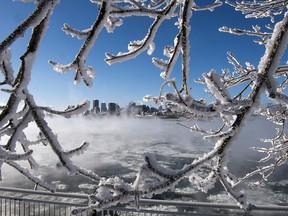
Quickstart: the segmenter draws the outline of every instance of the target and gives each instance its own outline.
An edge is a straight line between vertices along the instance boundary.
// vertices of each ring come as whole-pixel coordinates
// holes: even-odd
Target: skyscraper
[[[107,108],[106,103],[101,103],[101,112],[106,112],[107,110]]]
[[[99,107],[99,100],[93,100],[93,109]]]

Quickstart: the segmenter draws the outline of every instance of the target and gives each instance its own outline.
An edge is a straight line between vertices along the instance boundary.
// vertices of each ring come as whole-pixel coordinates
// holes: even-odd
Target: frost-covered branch
[[[224,129],[225,125],[224,123],[219,129],[215,130],[210,129],[209,131],[207,130],[202,129],[196,124],[192,125],[194,126],[189,127],[178,122],[177,123],[177,124],[188,129],[192,132],[196,132],[207,135],[216,135],[218,134]]]
[[[4,81],[0,83],[1,85],[6,84],[11,86],[14,79],[14,71],[11,64],[11,50],[9,48],[2,52],[1,51],[0,58],[0,69],[4,77]]]
[[[32,173],[26,168],[24,168],[15,162],[13,161],[6,161],[7,164],[15,169],[20,173],[22,174],[32,182],[33,182],[37,185],[42,187],[49,191],[54,192],[56,190],[54,186],[44,181],[42,180],[44,179],[39,178]]]
[[[163,52],[165,56],[169,58],[169,60],[165,60],[156,58],[153,58],[152,61],[156,66],[164,71],[159,75],[165,80],[169,80],[173,69],[175,64],[182,53],[182,87],[179,92],[184,92],[189,95],[189,90],[188,86],[190,57],[189,53],[190,49],[190,41],[189,43],[190,38],[189,34],[190,34],[191,27],[189,23],[192,15],[192,9],[197,10],[212,10],[216,7],[223,5],[220,1],[215,1],[215,3],[211,5],[207,6],[199,7],[196,5],[194,1],[190,1],[186,0],[181,6],[183,6],[179,12],[178,19],[179,32],[174,40],[174,46],[166,46]]]
[[[261,45],[266,44],[268,39],[270,38],[272,34],[267,32],[260,32],[260,27],[256,25],[257,26],[251,26],[253,27],[253,31],[249,30],[245,30],[236,28],[230,28],[226,26],[219,28],[219,31],[222,32],[229,33],[237,35],[247,35],[252,36],[259,37],[259,39],[253,41]]]
[[[75,106],[69,106],[66,110],[62,111],[58,111],[50,108],[48,107],[40,107],[38,108],[48,113],[56,115],[64,116],[65,118],[69,118],[74,115],[80,114],[84,112],[89,108],[90,104],[90,102],[86,100]]]
[[[22,36],[28,28],[34,27],[38,25],[43,19],[51,9],[53,6],[54,8],[53,4],[57,4],[58,2],[59,1],[50,0],[52,1],[41,0],[32,14],[19,25],[9,36],[0,43],[0,54],[4,51],[15,42],[18,38]]]
[[[219,113],[225,125],[228,129],[223,132],[224,126],[218,132],[207,135],[208,132],[203,130],[196,126],[189,129],[206,134],[203,138],[216,140],[214,150],[217,149],[217,153],[211,157],[217,157],[218,161],[213,172],[211,172],[211,176],[217,176],[228,194],[236,200],[241,207],[248,211],[251,209],[251,205],[244,199],[244,195],[236,191],[234,187],[237,182],[235,179],[231,182],[226,179],[226,174],[229,180],[231,175],[226,165],[227,155],[227,150],[233,142],[233,137],[235,137],[252,111],[257,107],[260,99],[260,95],[263,90],[266,90],[270,96],[285,105],[285,111],[287,103],[285,100],[285,95],[280,98],[276,91],[277,87],[274,81],[276,72],[282,69],[279,68],[280,59],[286,49],[288,41],[287,37],[288,21],[288,13],[286,13],[283,20],[276,24],[272,35],[267,42],[266,47],[266,51],[257,68],[248,63],[244,66],[236,59],[232,53],[228,53],[228,60],[234,67],[234,72],[228,77],[228,71],[224,71],[222,76],[218,74],[213,70],[203,76],[202,82],[207,85],[208,91],[216,98],[215,102],[208,105],[198,103],[195,107],[195,101],[191,95],[180,95],[177,89],[175,94],[169,93],[165,95],[166,100],[170,101],[193,113],[201,112],[207,116],[210,113]],[[272,174],[276,167],[284,163],[287,157],[287,150],[283,145],[279,148],[257,149],[258,151],[267,152],[269,158],[274,153],[279,157],[276,157],[274,165],[255,171],[252,175],[247,174],[246,178],[253,176],[265,170],[265,174],[263,178],[267,178]],[[228,91],[227,87],[233,86],[246,81],[249,82],[250,92],[246,98],[237,96],[233,99]],[[286,112],[280,110],[273,113],[272,116],[278,119],[277,116],[285,114]],[[177,87],[174,83],[173,88]],[[245,90],[249,91],[246,86]],[[241,94],[244,92],[241,89]],[[274,138],[273,143],[276,142]],[[197,179],[195,176],[193,179]]]
[[[116,55],[112,55],[108,53],[106,53],[106,59],[105,59],[108,64],[112,64],[116,62],[120,62],[134,58],[148,48],[149,48],[148,52],[151,56],[154,50],[154,45],[153,41],[157,31],[159,27],[165,19],[169,18],[174,15],[173,14],[178,5],[177,1],[173,0],[163,9],[162,14],[157,16],[152,24],[149,29],[147,34],[143,40],[137,41],[131,41],[128,46],[129,51],[126,53],[119,53]]]
[[[241,96],[250,89],[249,88],[255,80],[257,76],[257,70],[254,65],[248,62],[244,64],[240,62],[236,56],[235,57],[233,53],[227,51],[227,55],[228,63],[229,63],[233,66],[233,70],[227,69],[229,68],[223,69],[221,74],[219,74],[221,82],[223,82],[224,88],[230,88],[238,86],[242,84],[246,83],[246,87],[243,88],[238,94],[234,96],[234,99],[240,98],[244,98]],[[277,92],[282,92],[285,90],[287,83],[287,65],[282,65],[277,67],[277,69],[273,77],[273,79],[277,80],[280,83],[277,88]],[[205,82],[205,78],[198,78],[194,80],[196,81],[195,82],[203,84],[207,84]]]
[[[216,8],[222,5],[222,2],[220,0],[216,0],[213,4],[209,5],[201,6],[199,6],[192,1],[193,2],[192,7],[192,9],[196,11],[207,10],[211,11],[211,12]]]
[[[69,117],[73,114],[82,113],[87,110],[89,103],[85,101],[75,107],[67,109],[63,112],[58,112],[47,107],[38,106],[35,102],[33,97],[29,92],[28,88],[31,76],[32,68],[42,39],[47,29],[51,14],[59,0],[44,1],[36,2],[37,6],[35,11],[1,43],[0,58],[0,68],[4,78],[3,84],[10,86],[11,90],[5,92],[10,94],[7,102],[1,111],[0,116],[0,136],[9,136],[7,143],[1,143],[0,150],[0,171],[4,163],[8,164],[36,184],[48,190],[55,191],[55,187],[34,175],[32,169],[37,168],[38,164],[33,157],[33,151],[28,147],[42,142],[46,145],[49,144],[63,166],[72,174],[80,174],[94,180],[98,181],[100,178],[94,173],[78,166],[74,165],[70,159],[71,155],[76,155],[84,151],[87,147],[87,143],[73,150],[68,151],[64,151],[56,136],[48,125],[45,119],[44,111]],[[33,29],[26,50],[20,58],[20,66],[15,76],[11,61],[11,51],[9,46],[30,27]],[[40,131],[40,140],[32,142],[27,139],[24,131],[32,121],[36,124]],[[19,160],[28,162],[31,170],[17,163]],[[24,153],[18,153],[17,145],[21,147]]]
[[[76,72],[74,82],[77,83],[82,79],[87,86],[92,86],[92,78],[94,78],[94,69],[90,66],[86,66],[86,58],[90,50],[93,46],[97,38],[103,27],[110,12],[111,4],[112,0],[102,0],[101,7],[98,16],[95,22],[90,30],[81,33],[87,35],[86,39],[72,63],[65,65],[59,64],[53,61],[49,61],[55,71],[62,72],[67,72],[71,70],[75,70]],[[71,30],[66,24],[66,28],[64,25],[64,31],[74,34],[80,37],[79,31]]]
[[[237,10],[242,12],[242,13],[246,15],[246,18],[259,18],[270,17],[271,21],[274,22],[274,16],[276,16],[286,11],[288,2],[286,1],[288,0],[272,0],[274,1],[266,0],[260,0],[254,1],[250,0],[238,1],[235,3],[231,1],[227,0],[226,1],[226,3],[232,6]]]
[[[259,173],[262,177],[262,179],[254,183],[254,185],[261,185],[265,181],[267,181],[269,176],[273,174],[276,169],[287,161],[288,143],[288,138],[285,129],[286,124],[288,115],[287,107],[280,104],[274,104],[276,105],[271,105],[265,108],[263,108],[258,112],[276,125],[280,125],[280,127],[276,127],[276,137],[272,138],[261,139],[259,140],[265,143],[270,143],[271,145],[267,147],[255,147],[252,149],[265,155],[259,162],[264,163],[270,163],[269,165],[259,168],[253,172],[248,174],[240,180],[242,181],[247,179]],[[271,161],[273,162],[271,165]]]
[[[0,152],[0,159],[3,160],[7,161],[12,160],[14,161],[19,160],[24,160],[28,158],[33,152],[34,151],[30,150],[23,154],[19,154],[11,153],[11,152],[6,150],[1,147],[0,150],[1,154]]]
[[[216,146],[212,151],[206,154],[202,157],[188,165],[185,165],[182,169],[178,170],[172,170],[159,165],[154,156],[155,155],[148,154],[144,157],[146,162],[142,165],[138,174],[133,184],[124,182],[123,180],[117,177],[113,178],[106,179],[100,182],[97,189],[95,193],[89,196],[90,201],[90,205],[86,207],[82,207],[76,208],[71,212],[74,214],[78,214],[82,212],[94,209],[99,210],[110,206],[119,203],[125,203],[136,199],[137,200],[139,196],[151,197],[153,194],[157,194],[174,188],[179,181],[187,176],[191,175],[193,171],[195,171],[208,163],[217,155],[219,150],[220,146]],[[190,179],[194,180],[192,177]]]

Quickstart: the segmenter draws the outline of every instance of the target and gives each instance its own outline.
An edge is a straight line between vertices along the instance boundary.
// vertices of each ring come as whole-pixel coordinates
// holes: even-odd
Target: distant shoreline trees
[[[165,20],[172,19],[176,21],[179,31],[175,36],[174,45],[167,45],[164,50],[165,59],[153,58],[153,63],[162,70],[161,77],[165,80],[158,96],[145,95],[145,100],[157,102],[169,102],[170,107],[176,109],[184,109],[189,112],[206,116],[218,114],[224,123],[220,129],[206,131],[195,125],[190,127],[190,131],[203,133],[203,138],[214,142],[214,149],[178,170],[167,169],[159,165],[153,155],[146,154],[144,163],[141,167],[133,183],[128,183],[117,177],[104,178],[91,171],[74,164],[71,158],[75,155],[83,152],[89,147],[86,141],[76,149],[68,150],[63,149],[56,136],[45,120],[44,112],[61,115],[67,118],[74,114],[83,112],[88,109],[89,103],[85,101],[64,111],[59,111],[37,105],[29,89],[29,84],[33,66],[41,41],[47,30],[50,18],[57,4],[63,4],[58,0],[23,0],[23,2],[34,2],[36,6],[34,11],[0,43],[0,69],[3,76],[1,91],[8,94],[9,98],[5,106],[1,107],[0,120],[0,135],[9,137],[7,143],[0,143],[0,169],[4,163],[16,169],[37,185],[54,192],[56,187],[34,175],[32,170],[38,166],[30,146],[38,143],[50,146],[59,160],[59,166],[65,167],[70,175],[79,174],[91,179],[98,185],[95,194],[89,195],[90,203],[87,207],[77,208],[71,212],[75,214],[84,211],[105,208],[118,203],[135,200],[136,206],[140,197],[144,196],[149,197],[173,188],[182,178],[188,178],[191,184],[196,184],[200,190],[207,192],[218,179],[228,194],[248,213],[253,207],[242,192],[238,191],[237,186],[251,177],[257,175],[261,177],[254,185],[260,185],[266,182],[273,173],[277,167],[287,162],[288,151],[285,127],[288,114],[287,109],[288,100],[286,87],[288,82],[288,65],[280,65],[281,58],[286,50],[288,41],[288,1],[246,0],[240,2],[230,1],[225,2],[241,12],[248,18],[257,18],[270,17],[273,25],[268,27],[269,32],[264,32],[257,26],[253,26],[253,30],[245,30],[226,27],[221,27],[220,31],[235,34],[244,34],[258,37],[256,42],[265,46],[266,50],[257,67],[248,63],[242,64],[232,53],[228,53],[229,63],[233,66],[233,70],[223,70],[221,74],[212,69],[196,81],[206,85],[207,89],[215,99],[212,103],[207,104],[204,100],[197,100],[190,93],[189,89],[190,55],[190,20],[193,19],[192,11],[213,10],[223,4],[221,0],[216,0],[211,5],[199,6],[194,0],[92,0],[90,2],[99,6],[99,13],[91,28],[84,30],[76,29],[65,23],[62,30],[68,34],[85,40],[71,63],[63,64],[50,60],[54,70],[62,72],[75,71],[75,83],[82,81],[89,87],[92,83],[94,69],[86,64],[86,59],[99,34],[104,28],[110,32],[123,24],[123,19],[132,16],[145,16],[154,19],[145,36],[142,40],[132,41],[128,44],[128,51],[115,54],[106,53],[106,63],[112,64],[134,58],[144,51],[151,55],[155,48],[154,39],[158,29]],[[262,166],[242,177],[237,177],[229,171],[227,151],[233,143],[234,138],[240,131],[248,117],[257,109],[261,99],[260,95],[264,90],[268,97],[275,102],[259,112],[276,124],[275,138],[261,140],[271,145],[255,149],[265,155]],[[17,71],[11,63],[11,57],[13,50],[9,47],[31,27],[32,31],[26,50],[20,57],[20,66]],[[182,62],[182,79],[181,88],[177,87],[175,79],[170,79],[175,64],[178,59]],[[32,122],[36,124],[39,129],[39,138],[35,140],[28,140],[23,130]],[[245,88],[240,88],[237,94],[232,95],[229,89],[240,84],[244,84]],[[194,172],[204,167],[209,171],[207,175],[200,177]],[[163,93],[163,87],[169,84],[173,88],[171,92]],[[274,16],[283,17],[281,21],[273,24]],[[19,160],[28,162],[29,167],[24,167],[19,164]],[[23,152],[16,152],[16,146],[22,147]]]

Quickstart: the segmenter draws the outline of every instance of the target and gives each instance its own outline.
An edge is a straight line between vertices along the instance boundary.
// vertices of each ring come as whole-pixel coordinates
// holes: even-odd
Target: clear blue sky
[[[48,64],[48,59],[64,64],[70,63],[74,58],[83,41],[66,35],[61,29],[64,23],[78,29],[86,29],[92,25],[97,15],[98,8],[96,4],[91,4],[89,0],[61,0],[52,16],[51,22],[38,54],[37,60],[33,68],[31,84],[29,88],[39,105],[52,105],[58,108],[63,108],[71,104],[76,104],[85,99],[91,100],[98,99],[102,102],[117,102],[123,107],[131,101],[139,102],[147,94],[157,95],[163,80],[159,75],[161,71],[153,65],[151,60],[153,56],[165,58],[162,54],[165,45],[172,44],[178,28],[174,25],[175,20],[166,21],[161,27],[155,39],[156,49],[152,57],[144,53],[135,59],[110,66],[104,62],[105,52],[116,54],[121,51],[126,53],[128,41],[141,40],[145,36],[152,19],[132,17],[124,20],[124,25],[116,29],[113,34],[102,31],[87,60],[87,64],[95,68],[96,75],[93,86],[89,88],[82,83],[78,85],[73,84],[74,72],[62,74],[52,71],[52,66]],[[206,11],[193,12],[191,23],[191,67],[190,84],[192,79],[200,77],[202,73],[215,69],[219,72],[223,68],[228,67],[226,51],[232,51],[243,62],[248,61],[257,66],[265,48],[254,43],[251,37],[245,36],[237,36],[218,32],[219,27],[224,26],[251,29],[251,25],[257,24],[261,20],[247,19],[239,12],[234,11],[234,8],[224,4],[221,8],[216,8],[214,12]],[[25,3],[9,0],[1,0],[0,9],[0,40],[2,41],[36,6],[32,3]],[[19,64],[19,57],[25,48],[29,34],[22,38],[12,47],[13,62],[16,72]],[[204,93],[202,85],[192,85],[192,95],[197,98],[203,97]],[[170,77],[176,77],[180,85],[181,79],[180,66],[178,65]],[[262,19],[260,25],[270,20]]]

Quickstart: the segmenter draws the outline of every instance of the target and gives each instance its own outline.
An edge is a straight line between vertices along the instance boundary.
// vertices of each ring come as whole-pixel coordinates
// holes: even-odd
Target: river
[[[158,161],[164,165],[174,169],[179,169],[199,156],[213,148],[213,144],[203,140],[201,134],[193,132],[177,124],[177,120],[166,120],[154,118],[127,118],[121,117],[88,119],[80,117],[69,119],[55,117],[48,119],[49,124],[58,135],[58,138],[64,149],[69,150],[78,146],[84,141],[91,143],[86,152],[82,155],[73,158],[74,163],[96,172],[101,176],[105,177],[117,175],[129,182],[133,182],[136,174],[143,161],[143,154],[147,152],[155,154]],[[251,171],[259,165],[257,161],[261,158],[260,154],[253,151],[250,147],[260,145],[258,137],[271,138],[276,135],[273,125],[258,117],[252,117],[246,124],[230,149],[228,166],[236,176],[242,177],[247,171]],[[35,173],[47,181],[56,185],[58,191],[75,192],[92,192],[96,186],[93,182],[80,176],[68,176],[65,170],[55,168],[57,161],[49,146],[38,145],[32,147],[35,160],[42,164]],[[251,189],[245,184],[240,188],[246,192],[248,201],[257,204],[274,204],[287,205],[288,197],[288,180],[287,163],[276,171],[265,186]],[[222,186],[218,183],[207,194],[199,191],[186,180],[180,182],[174,192],[168,192],[155,198],[166,199],[232,203],[231,199],[223,190]],[[0,182],[0,186],[28,188],[33,188],[33,184],[5,164],[2,171],[3,180]],[[202,128],[216,128],[221,126],[218,119],[206,122],[194,120],[180,120],[183,125],[191,126],[195,123],[199,124]],[[29,139],[33,140],[39,131],[32,124],[26,132]]]

